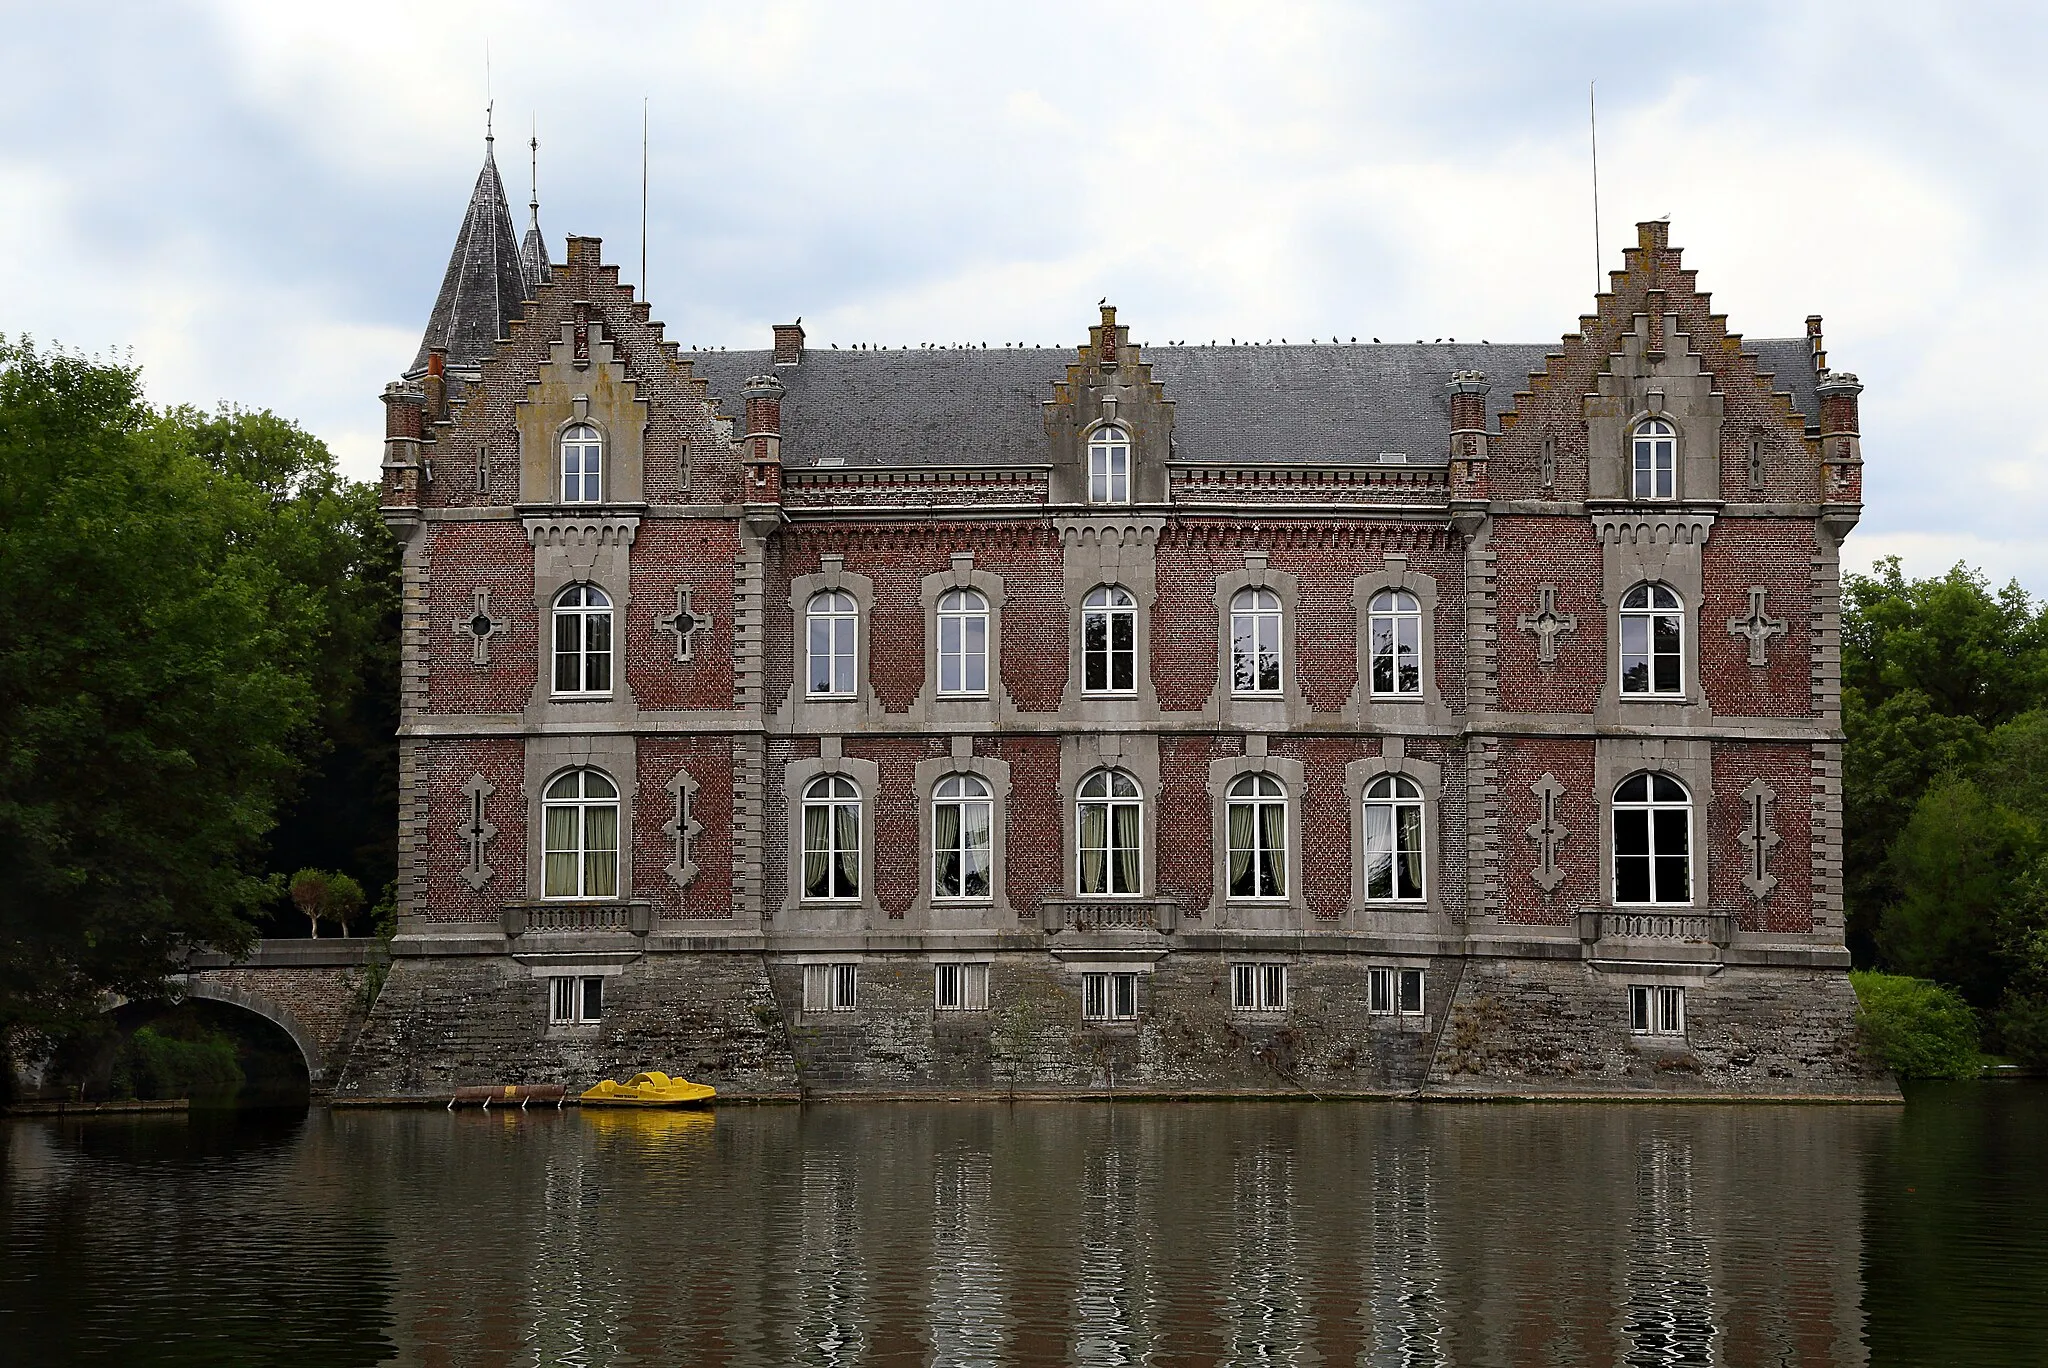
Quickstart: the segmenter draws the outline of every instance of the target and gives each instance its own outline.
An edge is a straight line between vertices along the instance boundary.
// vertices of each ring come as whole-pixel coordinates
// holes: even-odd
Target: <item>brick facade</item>
[[[1659,225],[1646,223],[1596,308],[1558,348],[1148,348],[1107,308],[1073,351],[817,351],[789,324],[763,352],[683,354],[581,237],[475,355],[439,351],[387,392],[386,516],[408,543],[407,811],[414,813],[397,968],[346,1092],[403,1094],[463,1081],[679,1066],[741,1091],[1470,1089],[1863,1092],[1882,1085],[1854,1051],[1840,927],[1836,568],[1860,484],[1853,378],[1825,371],[1818,336],[1748,345],[1712,312]],[[549,786],[581,771],[615,785],[618,837],[585,840],[600,891],[562,899],[541,888]],[[1102,768],[1132,776],[1143,816],[1138,886],[1125,899],[1083,887],[1081,784]],[[954,773],[977,779],[993,810],[994,896],[949,902],[936,885],[935,785]],[[1658,818],[1659,854],[1691,871],[1681,897],[1625,898],[1619,786],[1644,772],[1681,785],[1687,805]],[[1285,793],[1284,875],[1258,899],[1233,898],[1229,784],[1252,774]],[[1681,600],[1682,659],[1654,697],[1626,691],[1621,599],[1646,582]],[[1415,896],[1372,893],[1370,786],[1391,774],[1422,806]],[[1233,690],[1231,599],[1241,587],[1283,603],[1281,686],[1269,695]],[[958,590],[988,607],[987,692],[949,697],[939,683],[938,601]],[[1135,604],[1131,689],[1090,693],[1082,602],[1109,585]],[[564,603],[590,591],[610,606],[603,665],[565,692],[555,667]],[[1375,688],[1370,603],[1385,592],[1419,614],[1414,686]],[[851,603],[851,693],[811,692],[806,606]],[[613,984],[602,1024],[549,1025],[542,978],[602,974]],[[1673,1040],[1631,1030],[1631,987],[1678,986],[1695,1023]],[[933,978],[948,963],[988,964],[986,1006],[940,1011]],[[1634,487],[1635,442],[1658,425],[1676,432],[1670,489]],[[1088,1019],[1089,975],[1138,975],[1135,1021]],[[805,843],[829,828],[843,855],[852,883],[811,896]],[[1234,1003],[1233,964],[1287,965],[1283,1004]],[[570,433],[602,441],[601,484],[563,494]],[[858,791],[857,817],[804,820],[806,787],[834,779]],[[853,1011],[804,1000],[830,964],[859,966]],[[417,1023],[432,1018],[447,1057],[423,1055]]]

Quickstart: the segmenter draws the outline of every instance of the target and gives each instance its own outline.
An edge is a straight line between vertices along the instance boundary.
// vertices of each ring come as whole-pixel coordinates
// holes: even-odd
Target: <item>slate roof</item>
[[[509,321],[519,315],[527,290],[516,233],[492,151],[492,140],[487,137],[485,157],[415,361],[407,375],[416,375],[425,371],[429,347],[445,345],[450,366],[472,366],[489,356],[497,339],[507,334]]]
[[[1449,435],[1447,382],[1453,370],[1480,369],[1490,378],[1488,421],[1496,422],[1555,345],[1457,343],[1156,347],[1142,353],[1175,409],[1175,457],[1187,461],[1303,464],[1371,462],[1384,453],[1403,452],[1411,465],[1445,465]],[[749,376],[772,373],[788,388],[782,407],[783,460],[793,469],[835,456],[849,466],[995,465],[1044,463],[1048,458],[1041,408],[1077,353],[1071,348],[836,350],[807,349],[799,366],[775,369],[771,350],[686,353],[728,416],[742,413],[741,387]],[[1809,341],[1801,338],[1745,340],[1744,345],[1812,421],[1819,419]]]

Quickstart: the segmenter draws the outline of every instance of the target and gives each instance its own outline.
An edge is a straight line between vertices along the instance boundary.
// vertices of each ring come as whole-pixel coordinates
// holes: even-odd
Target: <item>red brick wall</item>
[[[541,644],[534,601],[533,552],[520,522],[489,521],[434,524],[428,550],[429,600],[428,630],[429,710],[435,713],[518,712],[528,704],[535,686]],[[504,620],[504,632],[490,637],[489,664],[476,666],[471,639],[466,631],[458,638],[455,627],[472,617],[474,589],[489,589],[491,616]]]
[[[430,921],[498,923],[501,902],[527,897],[527,829],[524,790],[524,743],[518,738],[435,742],[426,745],[421,768],[428,801],[426,900],[421,911]],[[468,863],[468,847],[463,834],[469,815],[469,803],[462,787],[479,773],[496,788],[486,801],[487,818],[498,830],[486,847],[486,862],[495,873],[480,891],[473,891],[460,875]]]
[[[1381,742],[1377,737],[1352,740],[1273,739],[1272,754],[1298,760],[1303,764],[1305,793],[1289,795],[1295,803],[1301,866],[1297,874],[1304,898],[1313,916],[1323,920],[1338,920],[1350,905],[1353,843],[1349,799],[1345,786],[1345,767],[1353,761],[1382,754]],[[1431,850],[1435,849],[1438,813],[1429,813]]]
[[[1008,763],[1010,786],[1003,837],[1007,897],[1019,915],[1031,915],[1041,897],[1058,895],[1064,886],[1064,818],[1061,798],[1059,741],[1054,737],[986,736],[976,739],[976,753]]]
[[[1701,672],[1707,698],[1716,714],[1789,717],[1812,713],[1812,607],[1811,564],[1815,551],[1814,527],[1809,521],[1737,518],[1718,520],[1702,552],[1706,599],[1701,612]],[[1765,642],[1766,667],[1750,666],[1748,639],[1728,634],[1728,620],[1750,616],[1748,589],[1754,584],[1768,588],[1764,612],[1786,622],[1787,632]]]
[[[1714,906],[1735,909],[1741,929],[1796,933],[1811,930],[1811,750],[1807,746],[1763,743],[1716,744],[1713,757],[1713,803],[1708,822],[1709,855],[1708,893]],[[1749,858],[1738,837],[1748,824],[1748,806],[1741,794],[1757,778],[1775,791],[1770,821],[1780,837],[1767,869],[1778,881],[1761,910],[1741,883]]]
[[[637,747],[638,782],[634,816],[634,893],[654,902],[658,916],[725,917],[733,914],[732,802],[733,760],[731,739],[722,735],[682,739],[642,738]],[[691,844],[691,858],[699,872],[687,888],[678,888],[666,872],[675,855],[674,843],[662,829],[674,817],[674,801],[666,786],[680,768],[699,784],[690,808],[701,830]]]
[[[1607,607],[1603,601],[1602,552],[1585,518],[1503,516],[1496,519],[1491,544],[1497,554],[1496,571],[1498,624],[1499,706],[1508,711],[1591,713],[1606,687],[1606,647]],[[1537,612],[1539,584],[1555,584],[1557,612],[1576,616],[1576,630],[1557,637],[1557,659],[1553,665],[1539,665],[1537,636],[1516,626],[1519,618]]]
[[[1599,824],[1604,806],[1594,794],[1594,746],[1590,740],[1503,738],[1499,746],[1500,822],[1499,826],[1501,919],[1513,923],[1562,925],[1570,922],[1577,909],[1606,902],[1599,867]],[[1548,898],[1531,877],[1541,851],[1525,830],[1540,819],[1540,807],[1530,787],[1546,772],[1553,773],[1567,791],[1557,802],[1557,816],[1570,833],[1558,851],[1557,864],[1567,877]]]
[[[1242,737],[1166,736],[1159,743],[1160,791],[1146,818],[1154,825],[1147,838],[1154,844],[1158,893],[1178,898],[1183,914],[1198,917],[1209,907],[1214,887],[1213,805],[1208,788],[1210,760],[1243,754]]]
[[[733,706],[733,579],[738,553],[738,530],[732,521],[661,519],[642,520],[631,551],[631,593],[626,630],[621,640],[628,680],[642,710],[722,710]],[[711,629],[697,632],[691,662],[674,660],[676,637],[655,632],[654,622],[675,612],[675,587],[679,582],[691,587],[693,612],[712,619]]]
[[[927,797],[915,785],[915,766],[919,761],[941,757],[948,752],[944,738],[920,739],[848,740],[843,751],[848,758],[871,761],[877,765],[877,792],[867,796],[874,809],[874,849],[870,858],[877,898],[885,913],[892,919],[903,917],[916,897],[924,871],[924,848],[920,833],[921,808]]]

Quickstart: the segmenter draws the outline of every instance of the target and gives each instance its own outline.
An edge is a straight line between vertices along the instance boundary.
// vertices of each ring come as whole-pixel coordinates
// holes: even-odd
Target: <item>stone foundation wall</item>
[[[1858,1049],[1852,990],[1840,970],[1801,967],[1645,968],[1634,974],[1581,961],[1477,956],[1379,957],[1366,953],[1252,954],[1193,949],[1169,952],[1140,975],[1137,1022],[1083,1022],[1081,972],[1038,950],[1001,950],[992,955],[986,1012],[935,1011],[932,960],[916,952],[846,955],[861,965],[855,1011],[804,1012],[799,958],[739,950],[651,951],[606,980],[604,1021],[596,1027],[549,1026],[546,981],[506,956],[400,957],[356,1045],[336,1095],[345,1099],[444,1097],[463,1084],[562,1082],[573,1090],[652,1068],[715,1085],[725,1097],[1104,1094],[1273,1095],[1445,1094],[1896,1096],[1894,1084]],[[1681,1038],[1632,1034],[1627,987],[1636,982],[1684,986],[1687,1031]],[[1242,960],[1288,963],[1288,1009],[1271,1013],[1232,1010],[1229,964]],[[1376,964],[1425,970],[1425,1012],[1402,1017],[1368,1012],[1368,969]]]

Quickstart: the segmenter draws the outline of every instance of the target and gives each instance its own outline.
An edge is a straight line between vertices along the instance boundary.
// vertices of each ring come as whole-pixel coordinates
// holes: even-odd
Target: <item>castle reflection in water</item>
[[[1898,1117],[1884,1108],[1320,1105],[938,1105],[731,1109],[715,1117],[336,1115],[330,1137],[356,1151],[407,1155],[380,1177],[394,1283],[387,1331],[402,1358],[454,1362],[774,1364],[1359,1364],[1363,1365],[1863,1363],[1859,1157]],[[404,1131],[398,1149],[352,1130]]]

